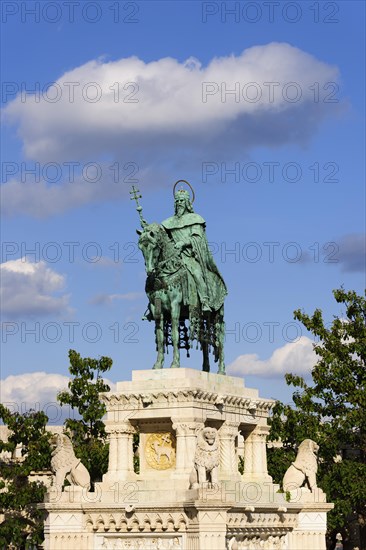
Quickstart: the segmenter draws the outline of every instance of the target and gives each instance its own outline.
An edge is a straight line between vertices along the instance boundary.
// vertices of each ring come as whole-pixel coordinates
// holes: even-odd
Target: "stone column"
[[[176,475],[182,474],[184,475],[192,473],[193,463],[195,453],[197,437],[197,431],[204,427],[204,423],[196,421],[180,421],[172,419],[173,424],[172,426],[176,433]]]
[[[133,444],[133,438],[135,431],[133,427],[128,433],[128,440],[127,444],[128,454],[127,453],[128,459],[128,472],[135,474],[134,473],[134,465]]]
[[[204,428],[204,422],[191,422],[186,424],[186,436],[185,434],[186,442],[185,467],[188,472],[191,472],[194,464],[194,458],[196,449],[197,439],[197,434],[200,430]]]
[[[225,422],[221,427],[219,431],[220,447],[220,470],[221,478],[226,479],[226,478],[231,479],[236,476],[238,476],[238,467],[235,446],[235,439],[238,434],[238,424],[234,424]]]
[[[186,432],[185,425],[184,423],[174,421],[172,426],[176,433],[176,472],[179,473],[183,472],[185,468],[186,444],[186,440],[185,436]]]
[[[252,474],[253,470],[253,443],[252,439],[251,434],[245,438],[244,445],[244,467],[243,480],[246,481],[250,481],[251,479]]]
[[[117,481],[130,479],[134,477],[135,475],[133,467],[133,435],[135,431],[134,427],[128,422],[124,422],[117,425],[111,426],[106,425],[106,430],[109,435],[109,442],[110,446],[109,455],[109,462],[108,471],[103,477],[103,482],[108,481]]]
[[[118,451],[118,444],[117,435],[118,433],[115,428],[110,428],[106,425],[106,432],[108,433],[109,449],[109,455],[108,472],[117,471]]]
[[[272,482],[271,476],[269,476],[267,466],[266,440],[269,430],[267,425],[259,425],[245,438],[244,449],[244,468],[243,481],[248,482],[252,481],[265,482]]]

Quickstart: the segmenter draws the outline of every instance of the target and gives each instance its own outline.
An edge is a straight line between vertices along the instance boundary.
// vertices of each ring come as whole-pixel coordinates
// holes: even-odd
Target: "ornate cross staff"
[[[136,202],[136,210],[137,210],[139,214],[141,227],[144,229],[148,224],[146,220],[143,218],[142,213],[142,208],[138,201],[142,196],[137,188],[133,185],[129,195],[131,195],[130,200],[135,200]]]

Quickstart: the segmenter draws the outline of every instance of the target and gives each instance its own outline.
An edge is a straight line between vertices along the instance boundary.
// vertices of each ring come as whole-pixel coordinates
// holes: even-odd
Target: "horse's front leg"
[[[152,369],[159,369],[163,368],[164,358],[164,320],[163,315],[160,315],[159,318],[155,319],[155,333],[157,349],[158,352],[157,359]]]
[[[173,360],[170,368],[176,368],[180,367],[180,363],[179,340],[179,328],[180,306],[180,300],[171,303],[171,318],[172,332],[173,354]]]
[[[218,367],[218,374],[225,374],[224,350],[225,332],[224,313],[223,306],[220,310],[220,317],[219,317],[217,330],[218,330],[218,359],[219,364]]]
[[[224,352],[224,348],[222,343],[220,346],[219,344],[219,359],[218,370],[218,374],[222,374],[224,375],[226,374],[225,369]]]

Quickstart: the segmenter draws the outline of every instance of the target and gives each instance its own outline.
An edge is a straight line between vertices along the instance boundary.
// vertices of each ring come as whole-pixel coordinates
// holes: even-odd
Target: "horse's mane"
[[[153,233],[157,239],[159,247],[163,249],[167,252],[173,247],[174,243],[172,242],[163,226],[155,222],[153,222],[145,227],[140,237],[140,243],[143,244],[151,242],[151,233]]]

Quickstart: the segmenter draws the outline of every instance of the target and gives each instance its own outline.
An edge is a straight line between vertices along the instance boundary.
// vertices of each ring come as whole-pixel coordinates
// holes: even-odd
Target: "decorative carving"
[[[183,549],[181,537],[151,537],[147,538],[137,537],[133,538],[131,537],[125,538],[115,537],[105,538],[103,540],[102,549],[110,550],[138,550],[179,550]]]
[[[227,546],[229,550],[283,550],[286,546],[285,540],[283,536],[279,536],[267,535],[264,534],[259,536],[250,536],[242,535],[244,536],[231,537],[228,541]]]
[[[181,422],[174,419],[173,428],[176,432],[178,436],[183,436],[196,435],[202,430],[204,426],[202,423],[198,422]]]
[[[228,532],[231,536],[235,536],[243,534],[243,530],[250,536],[262,534],[277,536],[283,536],[297,525],[297,517],[296,513],[281,512],[280,508],[275,512],[257,512],[254,507],[247,506],[240,511],[228,512],[227,522]]]
[[[286,472],[283,479],[283,491],[289,491],[296,490],[306,485],[311,492],[314,492],[317,487],[316,481],[317,465],[317,454],[319,447],[312,439],[305,439],[299,446],[299,447],[296,459],[290,466]]]
[[[141,398],[142,403],[145,407],[149,405],[153,402],[153,396],[146,394],[147,395],[142,395]]]
[[[198,435],[194,463],[194,469],[191,474],[190,479],[190,488],[199,488],[199,485],[206,482],[213,484],[218,482],[218,468],[220,461],[219,440],[217,430],[214,428],[207,427],[202,429]]]
[[[72,444],[69,438],[66,434],[55,434],[52,439],[51,443],[54,447],[52,454],[51,465],[52,469],[55,473],[55,481],[54,485],[62,489],[66,477],[70,484],[83,487],[90,488],[90,476],[87,469],[75,455]]]
[[[125,422],[122,423],[122,422],[117,425],[109,425],[107,424],[105,428],[107,433],[109,434],[116,435],[124,435],[126,434],[131,435],[135,433],[136,431],[134,427],[129,423]]]
[[[188,519],[186,515],[180,512],[174,513],[145,513],[121,514],[89,514],[86,519],[86,527],[89,532],[112,532],[117,532],[130,533],[135,531],[157,533],[168,533],[185,532],[187,528]]]
[[[89,538],[89,535],[79,534],[62,534],[58,533],[53,536],[50,542],[50,549],[55,549],[72,550],[77,548],[79,550],[86,550],[92,547],[92,542]]]
[[[173,420],[173,424],[172,427],[176,432],[177,437],[184,437],[186,433],[186,423],[179,422],[179,421],[175,419],[171,419]]]
[[[145,454],[146,460],[150,467],[159,470],[164,470],[175,467],[175,452],[176,444],[174,435],[169,432],[165,433],[159,433],[151,434],[147,439],[145,450]]]

